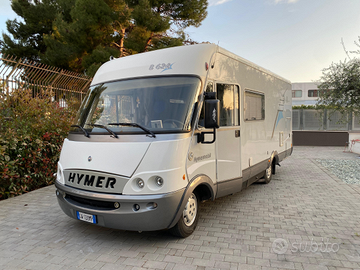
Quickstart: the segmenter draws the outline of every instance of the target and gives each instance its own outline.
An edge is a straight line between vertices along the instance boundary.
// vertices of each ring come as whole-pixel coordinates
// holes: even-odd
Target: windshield
[[[182,132],[191,130],[191,120],[194,107],[200,88],[201,83],[199,78],[193,77],[160,77],[152,78],[136,79],[107,83],[90,87],[76,118],[74,125],[70,132],[82,132],[81,127],[91,133],[102,133],[107,132],[106,128],[118,134],[119,132],[154,133]]]

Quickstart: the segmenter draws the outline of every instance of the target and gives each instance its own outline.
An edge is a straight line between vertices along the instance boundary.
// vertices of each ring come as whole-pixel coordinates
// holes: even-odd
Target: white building
[[[292,83],[292,105],[315,105],[319,96],[319,91],[316,83],[310,82],[304,82],[300,83]]]
[[[293,130],[316,130],[339,131],[356,130],[360,130],[360,120],[358,116],[352,115],[354,116],[348,115],[348,123],[341,122],[342,116],[339,112],[330,112],[325,109],[322,115],[315,109],[299,110],[294,109],[292,113]],[[316,83],[312,82],[304,82],[300,83],[292,83],[292,106],[309,105],[316,105],[317,101],[319,97],[319,91]]]

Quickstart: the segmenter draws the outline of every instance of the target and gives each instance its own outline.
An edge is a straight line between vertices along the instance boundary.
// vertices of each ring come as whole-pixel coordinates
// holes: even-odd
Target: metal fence
[[[53,100],[65,103],[66,100],[73,97],[81,101],[91,82],[92,78],[84,75],[66,70],[32,61],[27,60],[8,55],[0,55],[0,90],[1,90],[8,95],[13,90],[22,88],[31,89],[35,95],[45,90],[53,92]]]
[[[298,130],[317,131],[315,130],[324,131],[341,131],[356,130],[360,130],[360,117],[351,114],[345,115],[345,118],[339,111],[321,110],[301,109],[299,110],[292,110],[292,126],[293,130]]]

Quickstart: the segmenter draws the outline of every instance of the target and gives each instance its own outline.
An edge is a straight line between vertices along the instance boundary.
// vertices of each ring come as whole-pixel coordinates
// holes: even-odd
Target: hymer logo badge
[[[86,186],[90,187],[103,188],[108,188],[113,189],[115,188],[116,180],[114,177],[109,177],[90,175],[86,174],[74,173],[69,173],[69,175],[67,181],[72,183],[76,183],[78,185],[86,187]]]

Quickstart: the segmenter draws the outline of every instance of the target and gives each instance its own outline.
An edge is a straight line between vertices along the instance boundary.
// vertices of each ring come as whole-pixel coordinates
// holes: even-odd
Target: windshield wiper
[[[150,130],[136,123],[108,123],[108,125],[126,126],[137,127],[143,130],[147,133],[151,135],[150,137],[151,137],[155,138],[156,137],[154,133]]]
[[[78,125],[71,125],[71,127],[76,127],[80,129],[84,134],[86,137],[90,138],[90,135],[89,134],[82,126]]]
[[[86,125],[90,125],[90,126],[102,128],[106,130],[112,135],[116,138],[118,138],[117,134],[116,134],[111,130],[105,126],[104,125],[96,124],[89,123]]]

